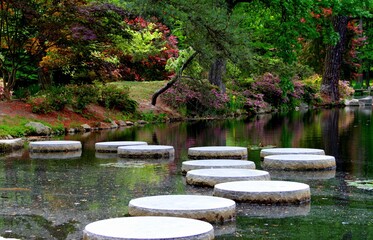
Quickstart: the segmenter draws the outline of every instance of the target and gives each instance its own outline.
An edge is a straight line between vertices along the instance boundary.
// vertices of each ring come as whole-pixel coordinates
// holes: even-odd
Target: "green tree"
[[[18,0],[2,0],[0,3],[0,70],[3,83],[5,98],[10,99],[12,90],[16,83],[17,77],[17,73],[28,64],[30,63],[29,51],[26,51],[36,44],[35,37],[37,34],[37,30],[35,27],[35,22],[40,16],[38,11],[36,10],[38,6],[38,2],[32,0],[28,1]]]

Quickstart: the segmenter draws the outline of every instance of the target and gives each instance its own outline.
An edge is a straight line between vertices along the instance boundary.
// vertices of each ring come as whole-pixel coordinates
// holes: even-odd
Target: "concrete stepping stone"
[[[191,159],[247,159],[247,148],[242,147],[222,146],[206,146],[204,147],[193,147],[188,149],[188,158]]]
[[[117,151],[118,147],[125,146],[131,146],[144,145],[148,145],[147,142],[139,141],[114,141],[112,142],[101,142],[95,143],[95,148],[96,152],[105,153],[117,153]]]
[[[215,184],[234,181],[257,180],[270,180],[270,176],[268,172],[260,170],[244,169],[222,168],[217,169],[203,169],[191,170],[187,172],[186,177],[186,183],[191,185],[200,186],[214,187]]]
[[[273,155],[265,156],[263,161],[262,166],[265,169],[290,170],[301,170],[305,171],[310,170],[319,170],[332,169],[336,167],[336,162],[334,156],[322,155],[298,154],[291,154],[289,155]]]
[[[214,239],[214,230],[211,224],[200,220],[185,218],[158,216],[142,216],[140,217],[133,217],[115,218],[98,221],[88,224],[83,231],[83,240],[90,240],[136,240],[144,239],[149,240],[164,240],[168,239],[177,240],[187,240],[191,239],[206,240]]]
[[[5,152],[11,152],[11,151],[23,148],[24,144],[24,141],[20,138],[16,138],[18,139],[0,139],[0,153]]]
[[[213,195],[230,199],[234,200],[238,202],[244,202],[264,204],[299,204],[309,202],[311,197],[309,185],[303,183],[284,181],[236,181],[234,182],[228,182],[215,185]]]
[[[173,146],[159,145],[142,145],[138,146],[128,146],[118,147],[118,155],[120,158],[133,159],[173,159],[175,151]]]
[[[78,151],[82,149],[82,145],[80,141],[79,141],[57,140],[59,141],[44,141],[30,142],[29,147],[30,152],[63,152],[74,151]]]
[[[182,168],[181,166],[182,174],[184,174],[185,175],[188,171],[197,169],[226,168],[250,169],[255,169],[256,167],[254,162],[250,161],[243,160],[221,159],[209,159],[207,160],[198,160],[186,161],[182,162]]]
[[[80,150],[76,151],[62,152],[30,152],[30,158],[33,159],[49,159],[53,160],[58,159],[69,159],[80,158],[82,154],[82,151]]]
[[[233,200],[218,197],[195,195],[159,195],[157,196],[151,196],[134,199],[130,201],[128,211],[131,216],[167,216],[191,218],[202,220],[213,223],[221,223],[233,220],[236,214],[235,203]]]
[[[264,158],[265,156],[274,155],[279,155],[298,154],[306,154],[321,155],[325,155],[325,154],[324,150],[320,149],[308,148],[272,148],[268,149],[262,149],[260,152],[260,157]]]

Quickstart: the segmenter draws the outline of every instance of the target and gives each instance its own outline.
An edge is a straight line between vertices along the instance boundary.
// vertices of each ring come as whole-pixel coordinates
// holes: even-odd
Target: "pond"
[[[181,172],[181,162],[187,160],[187,151],[189,147],[214,145],[225,146],[243,146],[274,145],[278,147],[303,147],[324,149],[327,155],[335,156],[337,164],[336,171],[307,172],[299,174],[292,172],[270,172],[272,179],[288,180],[306,183],[311,186],[311,201],[310,205],[292,206],[256,206],[241,204],[237,206],[237,217],[235,222],[217,226],[216,239],[373,239],[373,191],[363,190],[348,185],[347,180],[366,180],[373,179],[373,135],[372,108],[346,108],[329,110],[316,110],[283,114],[261,115],[251,119],[215,121],[209,120],[144,126],[66,136],[62,139],[79,140],[84,145],[81,157],[70,158],[62,157],[31,158],[27,149],[1,156],[0,167],[0,236],[9,238],[30,239],[82,239],[82,231],[87,224],[101,219],[128,216],[128,204],[131,199],[145,196],[167,194],[211,194],[211,189],[187,186]],[[94,143],[104,141],[145,141],[151,144],[173,145],[177,154],[174,161],[157,162],[145,161],[124,161],[112,156],[95,154]],[[260,150],[249,150],[248,159],[254,161],[259,169],[261,168]]]

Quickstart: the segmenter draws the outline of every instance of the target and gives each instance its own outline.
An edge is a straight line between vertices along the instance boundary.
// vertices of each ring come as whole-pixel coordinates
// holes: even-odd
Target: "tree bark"
[[[226,66],[226,60],[222,58],[217,58],[214,63],[211,65],[208,77],[209,82],[214,85],[218,86],[221,93],[225,93],[226,90],[225,85],[223,82],[223,75],[225,74]]]
[[[341,66],[343,58],[343,54],[345,49],[346,41],[347,25],[349,18],[346,16],[336,16],[332,18],[334,29],[339,35],[339,40],[336,45],[329,45],[326,50],[325,62],[323,75],[322,80],[321,89],[321,93],[326,94],[324,95],[330,96],[332,102],[339,102],[339,95],[338,84],[340,79],[341,71]]]
[[[151,103],[154,107],[156,105],[157,99],[158,97],[168,89],[174,85],[179,79],[182,75],[183,70],[188,66],[197,54],[197,52],[194,52],[184,63],[181,67],[177,72],[175,76],[163,87],[154,93],[152,97]]]

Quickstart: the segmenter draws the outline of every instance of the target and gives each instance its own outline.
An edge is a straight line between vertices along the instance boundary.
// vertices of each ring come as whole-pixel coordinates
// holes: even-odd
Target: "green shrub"
[[[129,98],[129,92],[128,88],[120,88],[116,86],[111,84],[106,84],[108,85],[103,85],[99,86],[100,92],[99,104],[109,109],[115,109],[128,113],[135,113],[137,108],[137,102]]]

